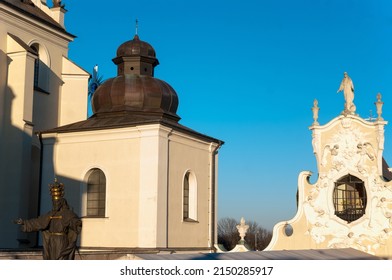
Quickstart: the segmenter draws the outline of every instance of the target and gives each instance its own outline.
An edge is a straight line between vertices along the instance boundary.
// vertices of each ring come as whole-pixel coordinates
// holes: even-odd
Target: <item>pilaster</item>
[[[167,204],[168,178],[169,136],[171,129],[158,125],[138,126],[140,137],[140,194],[139,199],[140,203],[139,216],[139,241],[140,247],[167,247]]]

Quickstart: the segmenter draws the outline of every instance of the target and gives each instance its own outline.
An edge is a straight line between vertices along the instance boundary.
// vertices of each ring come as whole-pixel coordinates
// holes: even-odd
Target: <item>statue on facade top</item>
[[[384,120],[381,115],[382,115],[382,107],[384,103],[381,100],[381,95],[379,92],[377,95],[377,102],[375,102],[375,103],[377,110],[377,116],[378,114],[377,120]]]
[[[337,92],[338,93],[342,90],[344,95],[345,101],[345,107],[343,112],[345,115],[348,114],[355,114],[356,107],[353,102],[354,98],[354,87],[353,83],[351,79],[348,75],[347,72],[344,72],[344,77]]]
[[[316,98],[313,103],[314,106],[312,107],[313,117],[314,120],[313,125],[319,125],[318,120],[318,113],[320,108],[318,106],[318,102]]]

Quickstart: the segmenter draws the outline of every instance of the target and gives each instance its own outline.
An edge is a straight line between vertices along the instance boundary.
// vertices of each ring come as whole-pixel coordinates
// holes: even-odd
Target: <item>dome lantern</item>
[[[127,74],[134,74],[143,75],[154,76],[154,69],[159,63],[154,48],[148,43],[140,40],[138,35],[135,35],[133,39],[122,44],[117,50],[117,57],[112,60],[117,65],[118,69],[118,75]]]

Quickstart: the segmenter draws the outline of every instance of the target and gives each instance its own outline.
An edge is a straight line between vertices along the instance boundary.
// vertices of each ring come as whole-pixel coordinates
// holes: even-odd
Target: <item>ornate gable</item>
[[[309,183],[309,178],[312,173],[308,171],[300,173],[298,181],[298,211],[295,217],[289,221],[279,223],[274,228],[272,241],[266,250],[289,249],[354,248],[371,254],[392,257],[392,181],[388,181],[384,176],[385,162],[383,158],[384,142],[384,126],[388,123],[381,118],[383,102],[379,93],[375,103],[377,110],[378,118],[371,120],[364,120],[355,113],[354,96],[352,81],[346,73],[339,91],[344,89],[346,102],[341,115],[324,125],[318,124],[318,115],[319,107],[316,99],[312,108],[314,121],[310,129],[312,133],[312,146],[317,161],[318,175],[317,181],[313,184]],[[293,232],[290,236],[284,233],[287,227],[293,228]]]

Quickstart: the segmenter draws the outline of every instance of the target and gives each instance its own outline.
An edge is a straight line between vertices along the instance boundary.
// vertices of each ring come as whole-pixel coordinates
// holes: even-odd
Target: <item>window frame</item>
[[[106,205],[107,201],[107,179],[105,173],[99,168],[93,168],[88,171],[86,176],[86,180],[85,191],[86,194],[85,199],[85,208],[84,206],[85,213],[84,217],[91,218],[102,218],[106,217],[107,209]],[[98,176],[98,182],[92,182],[89,180],[93,180],[92,176]],[[97,210],[95,214],[90,214],[93,209]],[[92,187],[96,190],[91,191]],[[95,195],[96,199],[92,199]],[[98,175],[95,174],[98,173]]]
[[[40,61],[39,48],[40,48],[39,44],[35,43],[31,45],[31,48],[36,52],[37,56],[34,61],[34,87],[35,89],[39,88],[40,65]]]
[[[197,222],[198,218],[197,211],[198,213],[198,199],[197,182],[195,174],[189,170],[184,174],[183,180],[182,191],[182,220],[186,222]]]
[[[367,200],[367,196],[366,189],[364,181],[353,175],[349,174],[344,176],[337,180],[334,184],[334,188],[332,196],[334,208],[334,214],[339,218],[349,223],[353,222],[359,219],[364,216],[366,212]]]
[[[38,92],[46,94],[50,94],[50,77],[51,59],[47,47],[39,41],[34,40],[29,43],[30,48],[36,51],[37,57],[34,63],[34,78],[33,82],[34,90]]]

